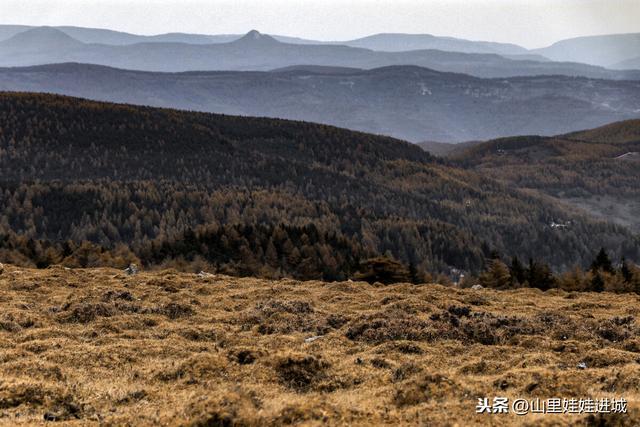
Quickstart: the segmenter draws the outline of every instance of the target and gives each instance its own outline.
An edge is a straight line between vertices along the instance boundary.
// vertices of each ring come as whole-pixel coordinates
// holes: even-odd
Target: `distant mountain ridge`
[[[637,58],[640,53],[640,33],[631,33],[629,34],[617,34],[597,36],[578,37],[557,42],[550,46],[545,48],[532,50],[533,53],[537,53],[556,61],[563,61],[578,62],[612,68],[625,68],[624,62]]]
[[[443,73],[415,66],[389,67],[371,70],[310,66],[294,67],[272,72],[215,72],[157,73],[123,70],[84,64],[61,64],[24,68],[0,69],[0,90],[57,93],[99,100],[250,116],[267,116],[324,123],[366,132],[389,135],[416,142],[427,140],[446,142],[481,140],[516,134],[534,134],[553,135],[597,126],[614,121],[640,117],[640,81],[612,81],[558,76],[482,79],[460,74]]]
[[[241,37],[241,35],[228,34],[210,35],[183,33],[169,33],[154,35],[141,35],[106,29],[77,27],[75,26],[59,26],[43,27],[20,25],[0,25],[0,41],[6,40],[22,32],[38,28],[51,28],[59,30],[79,41],[88,44],[125,45],[149,42],[170,43],[176,42],[180,43],[201,44],[220,43],[234,41]]]
[[[626,62],[638,57],[640,50],[640,33],[577,37],[559,41],[547,47],[535,49],[527,49],[517,44],[469,40],[426,34],[380,33],[352,40],[336,41],[323,41],[278,35],[270,35],[280,42],[295,44],[330,45],[341,45],[365,48],[377,51],[395,52],[413,50],[439,50],[466,53],[491,53],[514,59],[529,59],[539,61],[551,60],[563,62],[576,62],[618,69],[638,69],[637,62]],[[140,35],[105,29],[87,28],[68,26],[54,26],[82,43],[114,45],[128,45],[140,43],[175,43],[198,44],[227,43],[241,38],[244,34],[211,34],[169,33],[154,35]],[[20,33],[37,27],[22,25],[0,25],[0,42]]]
[[[279,41],[294,44],[339,44],[354,47],[359,47],[382,51],[400,51],[432,49],[468,53],[491,53],[505,55],[527,54],[528,50],[515,44],[479,41],[473,41],[450,37],[445,37],[423,34],[382,33],[356,39],[341,41],[321,41],[278,35],[269,35]],[[53,26],[83,43],[92,43],[114,45],[123,45],[150,42],[173,42],[197,44],[224,43],[243,38],[243,34],[226,34],[214,35],[179,33],[169,33],[154,35],[140,35],[104,29],[87,28],[68,26]],[[0,25],[0,41],[5,40],[18,33],[38,27]]]
[[[638,57],[622,61],[617,63],[612,66],[612,68],[617,69],[627,69],[625,70],[634,69],[640,69],[640,56],[638,56]]]
[[[0,42],[10,38],[22,32],[23,32],[36,27],[24,25],[0,25]]]
[[[77,49],[83,47],[84,43],[81,42],[61,31],[50,27],[39,27],[23,32],[21,32],[8,39],[5,46],[13,47],[14,51],[19,54],[25,51],[29,52],[47,49]]]
[[[379,67],[398,65],[415,65],[447,72],[457,72],[483,77],[508,77],[524,75],[565,75],[612,79],[640,79],[640,70],[612,70],[582,64],[532,60],[530,55],[513,56],[507,57],[491,53],[462,53],[432,49],[386,52],[335,44],[300,44],[286,43],[254,31],[238,39],[221,43],[193,44],[178,42],[150,42],[116,45],[82,43],[59,29],[44,27],[28,30],[0,43],[0,66],[25,66],[69,62],[88,63],[137,70],[171,72],[213,70],[248,70],[263,71],[297,65],[312,65],[371,69]],[[50,40],[64,40],[68,42],[55,44]]]
[[[431,49],[456,52],[471,53],[490,53],[502,55],[511,55],[528,54],[528,50],[515,44],[467,40],[450,37],[441,37],[428,34],[383,33],[343,42],[338,42],[349,46],[366,48],[371,50],[397,52],[402,51]]]

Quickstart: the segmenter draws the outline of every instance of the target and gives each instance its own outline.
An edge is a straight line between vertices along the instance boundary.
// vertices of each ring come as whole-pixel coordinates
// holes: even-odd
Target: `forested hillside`
[[[194,113],[93,102],[62,96],[0,93],[0,206],[0,254],[3,261],[42,266],[59,262],[83,266],[107,264],[122,265],[135,260],[147,265],[205,265],[228,273],[332,279],[352,276],[361,260],[387,253],[407,265],[412,274],[421,270],[440,272],[454,268],[479,271],[491,253],[545,260],[560,270],[576,263],[586,265],[601,246],[612,250],[612,255],[638,259],[638,244],[625,229],[576,216],[540,198],[517,191],[479,174],[454,167],[423,152],[419,147],[397,140],[308,123]],[[552,223],[572,223],[570,229],[553,228]]]
[[[474,146],[462,151],[457,151],[451,156],[462,166],[471,168],[485,175],[491,176],[508,184],[520,188],[534,189],[602,218],[614,221],[640,232],[640,120],[629,120],[608,125],[600,128],[553,137],[543,137],[529,136],[499,139]]]

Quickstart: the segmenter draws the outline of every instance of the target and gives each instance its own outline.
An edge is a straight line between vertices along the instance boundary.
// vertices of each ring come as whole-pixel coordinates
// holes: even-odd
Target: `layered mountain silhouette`
[[[398,52],[414,50],[439,50],[452,52],[471,53],[496,54],[513,59],[540,61],[576,62],[619,69],[637,69],[635,62],[627,62],[637,58],[640,50],[640,33],[579,37],[560,41],[544,48],[530,50],[514,44],[467,40],[463,39],[422,34],[383,33],[352,40],[338,41],[319,41],[279,35],[271,35],[274,39],[285,43],[309,45],[341,45],[385,52]],[[182,33],[170,33],[154,35],[140,35],[111,30],[68,26],[53,27],[83,43],[90,44],[119,45],[130,45],[142,43],[180,43],[201,45],[227,43],[243,38],[242,34],[217,34],[213,35]],[[19,25],[0,25],[0,42],[18,34],[38,27]]]
[[[25,66],[51,63],[74,62],[86,63],[138,70],[172,72],[202,70],[268,70],[297,65],[310,65],[351,67],[367,69],[395,65],[417,65],[441,71],[464,73],[482,77],[505,77],[523,75],[553,75],[558,74],[613,79],[640,79],[640,71],[614,70],[574,63],[510,59],[496,54],[450,52],[432,49],[397,52],[384,52],[342,45],[283,43],[272,37],[253,31],[241,38],[230,42],[210,44],[192,44],[171,42],[149,42],[123,45],[89,44],[78,41],[59,29],[51,28],[34,28],[18,34],[0,43],[0,66]]]
[[[0,25],[0,41],[3,41],[12,37],[22,32],[35,28],[35,27],[23,25]]]
[[[613,68],[626,69],[640,69],[640,56],[638,57],[619,62],[614,65]]]
[[[183,33],[168,33],[156,35],[140,35],[106,29],[90,28],[71,26],[55,26],[50,28],[58,30],[83,43],[90,44],[121,45],[125,45],[149,42],[158,42],[200,44],[222,43],[237,40],[240,36],[232,34],[226,35],[222,34],[218,35],[210,35]],[[27,26],[21,25],[0,25],[0,41],[6,40],[22,32],[42,27]]]
[[[530,53],[526,48],[513,44],[478,41],[473,41],[450,37],[441,37],[428,34],[383,33],[347,41],[319,41],[279,35],[270,35],[279,41],[297,44],[338,44],[381,51],[399,51],[433,49],[470,53],[492,53],[504,55],[516,55]],[[236,40],[244,36],[236,34],[226,34],[212,35],[181,33],[170,33],[154,35],[140,35],[105,29],[86,28],[69,26],[56,26],[55,28],[84,43],[93,43],[113,45],[123,45],[150,42],[174,42],[196,44],[222,43]],[[35,27],[10,25],[0,25],[0,41],[4,40]]]
[[[555,61],[570,61],[621,69],[636,66],[637,62],[625,65],[625,62],[637,58],[640,54],[640,33],[633,33],[629,34],[621,34],[581,37],[560,41],[548,47],[532,51]]]
[[[17,34],[2,44],[3,53],[7,55],[12,55],[18,62],[20,57],[24,57],[28,58],[32,55],[49,55],[53,52],[66,52],[84,48],[85,44],[75,39],[61,31],[53,28],[45,27],[39,27]]]
[[[305,66],[270,72],[220,72],[156,73],[122,70],[93,65],[61,64],[54,65],[0,70],[0,90],[50,92],[100,100],[251,116],[267,116],[325,123],[362,131],[389,135],[413,141],[457,141],[480,140],[516,134],[553,135],[640,116],[640,81],[614,81],[556,76],[522,77],[503,79],[482,79],[460,74],[444,73],[413,66],[391,67],[369,70]],[[260,43],[270,46],[278,43],[262,35]],[[241,39],[235,45],[248,43],[254,47],[253,40]]]
[[[503,55],[509,55],[528,54],[527,49],[514,44],[477,41],[472,41],[450,37],[440,37],[428,34],[384,33],[344,42],[345,45],[370,49],[380,51],[405,51],[414,50],[433,49],[456,52],[475,53],[491,53]]]
[[[271,35],[275,40],[296,44],[338,44],[380,51],[402,51],[431,49],[469,53],[492,53],[502,55],[525,55],[530,53],[527,49],[514,44],[479,41],[473,41],[450,37],[442,37],[426,34],[383,33],[352,40],[330,42],[275,35]],[[209,35],[182,33],[170,33],[148,36],[110,30],[67,26],[56,26],[55,28],[84,43],[92,43],[112,45],[123,45],[150,42],[173,42],[193,44],[205,44],[229,42],[240,39],[244,35],[232,34]],[[0,41],[4,40],[35,27],[23,26],[0,25]]]

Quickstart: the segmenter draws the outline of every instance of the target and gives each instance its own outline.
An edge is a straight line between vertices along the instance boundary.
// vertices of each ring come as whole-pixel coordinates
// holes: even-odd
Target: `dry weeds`
[[[545,293],[532,289],[512,291],[464,290],[433,285],[374,286],[353,282],[333,283],[240,279],[223,276],[183,274],[172,271],[141,273],[132,277],[112,269],[70,270],[59,267],[35,271],[5,265],[0,277],[0,425],[56,423],[67,425],[191,425],[195,426],[330,425],[640,425],[640,345],[640,298],[636,295],[573,293],[554,290]],[[560,415],[517,417],[513,415],[475,415],[478,396],[537,397],[625,397],[629,402],[629,415],[608,418]],[[586,369],[576,367],[584,361]]]

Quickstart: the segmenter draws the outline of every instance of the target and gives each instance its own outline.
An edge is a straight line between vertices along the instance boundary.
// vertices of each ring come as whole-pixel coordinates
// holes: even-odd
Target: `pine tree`
[[[543,263],[537,262],[530,258],[529,266],[526,273],[528,283],[530,287],[534,287],[543,290],[547,290],[556,286],[556,280],[549,266]]]
[[[384,284],[403,283],[411,282],[411,279],[409,269],[399,262],[393,259],[385,257],[379,257],[363,261],[360,265],[359,273],[354,275],[354,279],[359,280],[366,281],[370,283],[380,282]]]
[[[601,248],[595,259],[591,265],[591,269],[594,274],[599,271],[603,271],[611,274],[615,273],[612,263],[605,249]]]
[[[417,270],[415,265],[412,260],[409,264],[409,272],[410,278],[412,283],[416,284],[420,283],[418,277],[418,275]]]
[[[270,239],[267,244],[267,249],[266,247],[264,258],[265,256],[265,262],[270,266],[276,268],[279,266],[279,259],[277,250],[274,244],[272,239]]]
[[[630,269],[625,258],[623,257],[621,261],[621,273],[626,283],[631,283],[633,279],[633,274]]]
[[[526,272],[524,267],[517,256],[514,256],[510,268],[510,272],[513,284],[524,284],[526,277]]]
[[[482,286],[487,287],[502,289],[510,287],[512,283],[511,275],[508,267],[503,262],[498,259],[495,259],[491,261],[488,271],[480,275],[480,282]]]
[[[591,282],[591,291],[596,292],[603,292],[605,287],[605,283],[604,280],[599,272],[597,272],[594,276]]]

